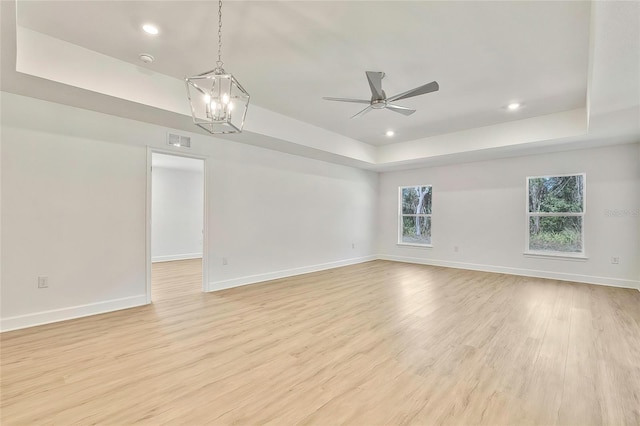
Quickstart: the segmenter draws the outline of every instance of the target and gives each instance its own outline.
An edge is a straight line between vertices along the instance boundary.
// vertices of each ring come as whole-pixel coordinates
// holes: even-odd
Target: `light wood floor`
[[[193,259],[189,260],[152,263],[152,303],[163,302],[172,299],[188,296],[198,296],[202,291],[202,259]]]
[[[363,425],[386,424],[575,424],[640,425],[640,295],[639,291],[381,261],[362,264],[203,295],[189,272],[175,272],[187,264],[164,264],[164,275],[192,282],[191,290],[176,285],[163,296],[160,288],[154,305],[2,334],[2,424],[165,424],[344,424]],[[157,279],[172,287],[172,278]]]

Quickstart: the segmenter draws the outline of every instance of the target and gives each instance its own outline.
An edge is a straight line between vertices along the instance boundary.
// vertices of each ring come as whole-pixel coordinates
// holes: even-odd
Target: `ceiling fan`
[[[381,82],[385,75],[384,72],[365,71],[368,80],[372,95],[370,100],[328,97],[323,97],[324,100],[365,104],[369,104],[366,108],[351,117],[354,118],[361,116],[373,109],[388,109],[407,116],[413,114],[417,110],[410,108],[392,104],[392,102],[416,96],[438,91],[439,87],[438,83],[434,81],[410,90],[388,98],[382,88]]]

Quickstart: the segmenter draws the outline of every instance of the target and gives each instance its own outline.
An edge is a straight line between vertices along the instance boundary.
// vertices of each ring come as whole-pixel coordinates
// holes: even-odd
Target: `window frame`
[[[403,222],[403,217],[427,217],[430,219],[432,227],[433,221],[432,217],[433,213],[433,185],[429,184],[421,184],[419,185],[406,185],[398,187],[398,221],[397,230],[398,236],[397,241],[397,245],[402,246],[414,247],[429,248],[433,248],[433,233],[431,232],[430,238],[431,244],[408,243],[402,240]],[[431,200],[432,212],[428,214],[403,214],[402,209],[402,190],[408,188],[415,188],[418,187],[429,187],[431,192]]]
[[[587,260],[585,240],[585,218],[587,207],[587,185],[586,172],[578,173],[554,174],[531,176],[526,176],[525,213],[526,217],[525,224],[525,247],[524,254],[528,256],[578,260]],[[529,188],[531,179],[559,177],[567,177],[570,176],[582,176],[583,187],[582,188],[582,212],[578,213],[569,212],[565,213],[551,212],[533,213],[529,211]],[[568,252],[556,251],[534,250],[530,250],[530,219],[535,216],[542,217],[580,217],[582,222],[581,233],[581,252]]]

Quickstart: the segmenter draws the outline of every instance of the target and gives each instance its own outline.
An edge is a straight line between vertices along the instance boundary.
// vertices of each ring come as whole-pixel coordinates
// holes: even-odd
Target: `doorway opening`
[[[148,180],[147,203],[148,208],[147,221],[147,302],[160,302],[199,293],[207,290],[206,282],[207,258],[206,230],[205,159],[201,158],[154,150],[150,150],[148,158],[150,163]]]

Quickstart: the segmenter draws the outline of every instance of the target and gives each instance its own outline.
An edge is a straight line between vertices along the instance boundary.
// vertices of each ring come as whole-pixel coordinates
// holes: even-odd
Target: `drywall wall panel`
[[[152,258],[153,262],[196,258],[202,257],[203,247],[204,179],[204,171],[192,171],[161,167],[152,167],[152,235],[151,242]],[[203,164],[202,160],[190,159],[196,163]]]
[[[465,164],[382,173],[380,177],[379,216],[379,253],[385,258],[518,274],[557,278],[630,287],[637,287],[640,274],[639,218],[640,204],[640,164],[638,160],[639,143],[609,147],[513,158]],[[586,173],[586,210],[584,234],[587,259],[583,261],[524,256],[526,229],[526,176]],[[432,184],[433,188],[432,248],[422,248],[397,245],[398,219],[398,186]],[[620,257],[620,264],[611,264],[611,257]]]
[[[192,138],[189,151],[166,145],[167,128],[3,92],[2,97],[2,329],[15,328],[145,303],[147,148],[180,153],[186,152],[206,157],[206,183],[209,254],[209,288],[213,290],[372,259],[375,252],[378,177],[375,173],[233,142],[233,136],[222,138],[196,133],[179,132]],[[37,278],[40,274],[49,277],[49,289],[37,289]]]

